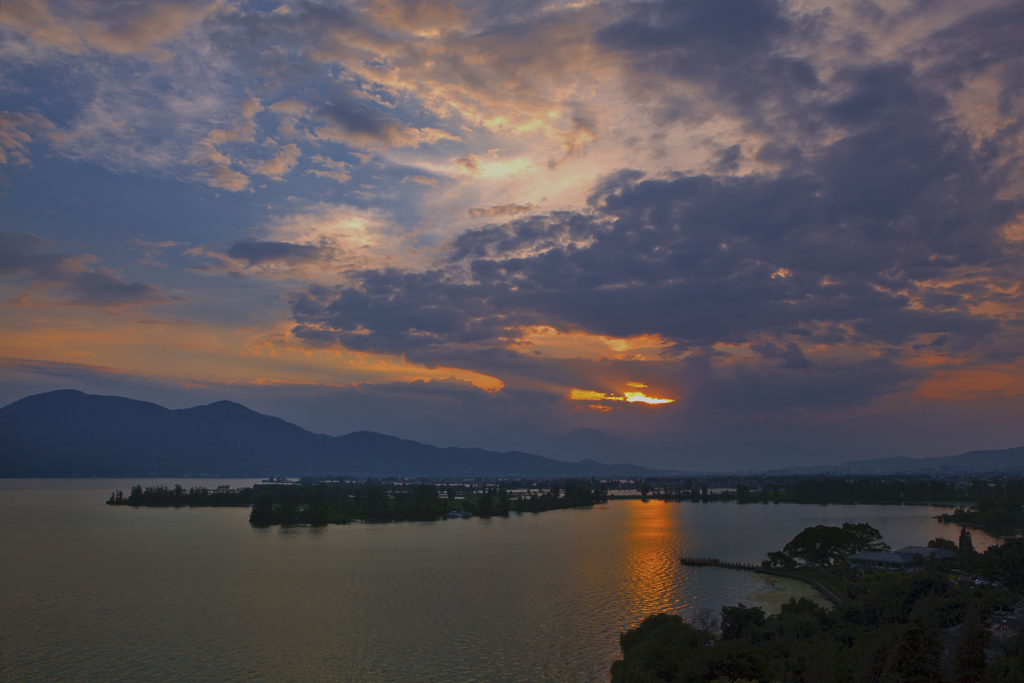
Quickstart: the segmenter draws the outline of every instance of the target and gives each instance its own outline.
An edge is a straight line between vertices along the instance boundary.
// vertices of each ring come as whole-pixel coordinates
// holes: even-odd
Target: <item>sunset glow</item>
[[[368,428],[434,443],[540,444],[579,430],[605,431],[623,442],[662,446],[629,449],[652,464],[683,468],[681,450],[663,445],[692,439],[724,457],[763,458],[765,440],[784,445],[778,459],[846,459],[881,451],[923,455],[1024,444],[1024,147],[1019,41],[1024,9],[1006,0],[948,3],[781,2],[760,0],[616,3],[554,2],[159,0],[33,0],[4,4],[0,17],[0,212],[0,403],[63,387],[184,406],[233,399],[328,434]]]
[[[650,397],[640,392],[625,392],[626,401],[632,403],[639,402],[649,404],[665,404],[674,402],[674,399],[666,399]]]
[[[642,392],[636,391],[627,391],[622,395],[613,395],[590,390],[583,390],[573,388],[567,398],[577,401],[623,401],[631,403],[643,403],[651,405],[673,403],[675,399],[656,398],[648,396]],[[632,387],[646,387],[646,385],[632,382],[626,384]]]

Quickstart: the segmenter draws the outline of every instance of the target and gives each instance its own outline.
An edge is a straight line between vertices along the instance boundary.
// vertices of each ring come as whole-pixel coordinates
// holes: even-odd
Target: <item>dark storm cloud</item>
[[[515,337],[518,326],[542,323],[616,336],[656,333],[682,346],[745,342],[763,331],[779,334],[808,323],[845,323],[858,340],[900,345],[917,334],[942,332],[977,339],[995,330],[996,322],[952,306],[946,296],[921,297],[930,285],[964,267],[1007,266],[997,230],[1013,214],[1013,203],[994,198],[997,187],[982,180],[983,171],[954,136],[924,123],[901,141],[888,141],[890,159],[901,162],[905,178],[863,179],[852,189],[849,166],[870,172],[861,146],[841,139],[806,168],[776,177],[684,177],[636,180],[627,174],[601,185],[590,199],[593,215],[562,213],[525,219],[466,233],[453,243],[454,267],[422,273],[365,272],[361,289],[313,290],[297,299],[294,310],[302,335],[314,328],[356,348],[393,352],[449,344],[498,343]],[[460,279],[463,265],[471,271],[471,281]]]
[[[1024,7],[1019,3],[1008,3],[1004,6],[980,11],[961,22],[937,33],[924,42],[919,52],[934,64],[928,72],[928,77],[940,79],[945,87],[956,89],[962,87],[967,78],[986,72],[995,67],[1011,65],[1015,68],[998,71],[994,74],[1001,84],[1000,105],[1005,111],[1013,98],[1020,97],[1024,88],[1024,74],[1020,68],[1024,62],[1024,45],[1020,39],[1020,28],[1024,21]]]
[[[429,271],[425,273],[406,273],[395,270],[364,272],[362,289],[342,287],[315,287],[297,295],[293,302],[293,313],[300,324],[294,331],[297,336],[314,341],[340,343],[351,349],[401,354],[452,344],[484,344],[518,337],[520,326],[539,323],[539,316],[529,313],[520,314],[499,305],[478,285],[459,284],[443,271]],[[500,286],[490,294],[501,296]]]
[[[1001,193],[1011,171],[957,126],[947,94],[928,76],[899,61],[841,68],[823,85],[806,65],[773,55],[781,41],[801,31],[778,3],[737,0],[729,3],[650,4],[601,35],[608,45],[628,52],[652,70],[701,82],[741,108],[756,123],[767,97],[782,111],[796,106],[792,93],[810,93],[793,115],[808,124],[802,145],[766,142],[755,155],[778,170],[775,174],[745,176],[682,174],[650,179],[635,171],[619,171],[594,184],[587,211],[537,215],[464,233],[451,243],[449,266],[425,272],[375,271],[363,273],[360,287],[315,288],[296,296],[292,308],[298,337],[357,349],[404,354],[422,363],[462,353],[463,365],[487,372],[501,353],[503,363],[527,362],[512,346],[530,324],[611,336],[658,335],[681,351],[704,357],[716,343],[747,344],[767,363],[737,370],[676,364],[680,380],[706,406],[731,404],[734,410],[775,410],[805,404],[852,406],[907,386],[920,373],[893,362],[903,354],[928,348],[956,354],[983,342],[993,346],[1012,322],[977,313],[976,307],[1009,296],[987,282],[1019,282],[1022,252],[1000,235],[1024,204]],[[806,349],[867,344],[885,351],[881,358],[816,362]],[[719,153],[716,173],[736,171],[744,152],[737,144]],[[951,41],[971,44],[951,29]]]
[[[758,353],[765,359],[779,361],[778,367],[789,369],[804,369],[812,366],[813,364],[806,356],[798,345],[793,342],[788,343],[784,349],[773,343],[768,342],[755,344],[750,348]]]
[[[92,267],[88,264],[92,259],[86,255],[53,253],[44,251],[51,243],[34,235],[0,233],[0,277],[7,276],[28,275],[32,281],[30,289],[57,289],[66,297],[62,302],[80,306],[101,307],[113,307],[165,302],[172,300],[163,295],[159,287],[148,283],[127,283],[118,275],[107,270]],[[18,299],[23,305],[32,302],[23,296]]]
[[[754,123],[766,114],[765,108],[774,102],[792,103],[821,86],[816,70],[808,61],[787,55],[781,46],[799,34],[807,39],[814,35],[814,19],[804,16],[799,18],[787,11],[784,4],[775,0],[696,0],[684,3],[665,0],[631,7],[630,15],[598,32],[597,38],[607,47],[620,51],[633,61],[638,72],[658,73],[704,85],[722,104],[729,103]],[[666,112],[662,115],[668,119],[675,118]],[[680,115],[689,108],[684,103]]]
[[[316,260],[322,256],[324,250],[315,246],[276,241],[266,241],[251,239],[246,239],[235,243],[226,250],[225,255],[233,259],[248,261],[249,266],[272,262],[281,262],[296,263]]]
[[[715,372],[710,366],[702,367],[700,362],[688,363],[687,380],[692,383],[691,403],[705,410],[724,410],[745,413],[780,413],[799,406],[811,406],[826,408],[863,406],[880,395],[890,393],[909,380],[920,379],[926,375],[923,371],[893,364],[888,358],[863,361],[818,365],[806,371],[794,373],[785,361],[777,367],[762,367],[755,370],[745,369],[732,373]],[[793,350],[786,349],[780,354],[784,357]]]

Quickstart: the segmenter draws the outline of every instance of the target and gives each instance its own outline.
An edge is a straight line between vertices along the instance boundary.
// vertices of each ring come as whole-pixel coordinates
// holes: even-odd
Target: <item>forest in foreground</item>
[[[911,572],[870,571],[862,574],[847,566],[838,553],[823,552],[807,543],[807,539],[832,537],[840,544],[851,537],[838,528],[820,527],[805,530],[782,550],[772,553],[803,561],[797,570],[825,581],[840,592],[841,601],[828,610],[805,598],[784,604],[779,614],[767,616],[759,607],[723,606],[718,614],[699,609],[691,623],[676,615],[656,614],[620,636],[622,659],[612,664],[611,683],[749,683],[1024,683],[1024,649],[1019,631],[1024,621],[1024,539],[1014,538],[983,553],[974,552],[969,532],[962,533],[960,547],[938,538],[928,545],[957,550],[957,569],[926,561]],[[878,537],[863,533],[868,525],[846,525],[879,550],[886,550]]]

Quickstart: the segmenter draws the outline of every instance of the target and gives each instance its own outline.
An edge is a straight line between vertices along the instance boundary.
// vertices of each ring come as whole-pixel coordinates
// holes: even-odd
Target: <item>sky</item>
[[[435,444],[527,449],[557,456],[558,437],[578,430],[635,464],[705,469],[824,463],[895,453],[921,457],[1024,444],[1024,3],[999,0],[873,0],[479,1],[22,0],[0,6],[0,404],[62,387],[125,396],[177,408],[229,399],[327,435],[367,429]]]

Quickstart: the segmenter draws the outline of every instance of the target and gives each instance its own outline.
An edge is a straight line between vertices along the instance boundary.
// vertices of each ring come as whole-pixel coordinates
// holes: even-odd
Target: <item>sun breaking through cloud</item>
[[[632,403],[641,403],[653,405],[673,403],[675,399],[651,397],[639,391],[626,391],[621,395],[608,394],[591,390],[585,390],[573,388],[567,398],[574,401],[622,401]],[[632,382],[628,382],[626,386],[647,388],[644,384]]]
[[[259,399],[274,414],[334,396],[359,427],[448,444],[493,438],[520,446],[585,428],[672,444],[691,438],[719,453],[742,434],[836,461],[883,449],[924,455],[1024,444],[1024,137],[1024,60],[1020,50],[1024,3],[1007,1],[866,3],[859,0],[652,0],[644,2],[313,2],[34,0],[5,4],[0,17],[0,321],[0,357],[32,362],[0,369],[0,391],[8,402],[55,385],[129,395],[155,400],[189,386],[191,401]],[[334,433],[339,411],[309,409],[307,427]],[[66,374],[57,369],[95,366],[113,372]]]

